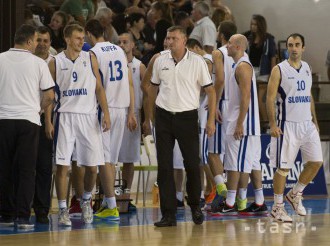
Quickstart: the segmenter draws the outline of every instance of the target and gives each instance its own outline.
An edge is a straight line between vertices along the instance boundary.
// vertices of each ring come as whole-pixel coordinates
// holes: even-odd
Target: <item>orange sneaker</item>
[[[206,204],[208,204],[212,203],[212,202],[216,195],[216,188],[215,185],[212,189],[211,194],[210,192],[207,196],[206,194],[205,197]]]

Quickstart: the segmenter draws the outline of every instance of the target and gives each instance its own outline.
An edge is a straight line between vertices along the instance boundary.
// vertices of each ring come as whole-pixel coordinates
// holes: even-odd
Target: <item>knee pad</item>
[[[289,173],[289,171],[285,171],[278,168],[276,171],[278,174],[284,177],[287,177]]]

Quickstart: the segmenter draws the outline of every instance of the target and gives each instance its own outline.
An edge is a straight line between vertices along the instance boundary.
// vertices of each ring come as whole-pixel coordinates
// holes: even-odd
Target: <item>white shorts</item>
[[[228,171],[235,171],[247,173],[251,173],[251,171],[256,160],[260,161],[261,153],[261,141],[260,136],[245,136],[240,140],[235,140],[233,135],[226,135],[226,150],[224,164],[224,169]]]
[[[206,133],[205,132],[205,128],[200,128],[199,137],[200,156],[200,160],[202,165],[207,165],[208,163],[208,138]]]
[[[127,124],[127,115],[124,129],[124,133],[121,145],[119,154],[118,161],[124,163],[129,163],[140,162],[141,158],[141,134],[140,115],[140,111],[136,111],[135,114],[137,121],[137,128],[132,132],[128,129]]]
[[[176,139],[175,142],[175,143],[173,151],[173,168],[176,169],[184,169],[183,158],[181,151],[179,147],[179,145]]]
[[[222,120],[221,129],[221,153],[224,154],[225,154],[226,137],[226,133],[228,124],[227,118],[228,112],[228,104],[229,100],[222,100],[221,109]]]
[[[76,154],[75,158],[77,161],[77,165],[82,166],[93,166],[104,165],[104,154],[102,144],[101,129],[96,115],[79,114],[73,113],[57,113],[55,119],[54,149],[55,163],[61,165],[70,166],[72,156],[74,148],[76,148]]]
[[[295,160],[297,156],[299,149],[301,150],[302,158],[303,163],[310,162],[323,162],[323,158],[321,144],[319,134],[313,122],[312,121],[296,122],[286,122],[280,121],[278,123],[283,133],[279,138],[271,138],[270,153],[270,167],[276,167],[286,169],[291,169],[294,165]]]
[[[104,132],[103,131],[102,135],[104,154],[104,158],[106,163],[117,164],[121,145],[122,143],[123,138],[126,119],[127,108],[109,108],[110,117],[111,121],[111,126],[110,131]]]

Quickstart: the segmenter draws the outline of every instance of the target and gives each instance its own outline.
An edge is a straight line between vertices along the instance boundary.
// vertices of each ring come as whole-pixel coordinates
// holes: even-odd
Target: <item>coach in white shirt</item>
[[[35,171],[39,137],[40,119],[39,111],[51,104],[54,99],[54,82],[51,76],[46,62],[33,54],[37,45],[37,40],[38,36],[35,27],[28,25],[23,25],[16,31],[14,41],[16,46],[8,51],[0,54],[0,162],[0,196],[1,194],[0,224],[5,225],[13,225],[16,218],[17,228],[32,228],[34,225],[29,222],[32,199],[34,194]],[[40,98],[40,90],[43,91],[42,100]]]
[[[202,224],[204,217],[199,206],[199,199],[201,191],[199,162],[198,112],[200,91],[202,86],[209,98],[209,116],[206,129],[209,136],[213,134],[215,130],[215,93],[206,63],[202,57],[187,50],[185,46],[187,38],[185,30],[181,27],[175,26],[168,29],[166,38],[168,46],[171,51],[160,55],[155,61],[153,68],[153,73],[148,93],[148,105],[149,115],[152,115],[152,110],[155,103],[156,105],[155,123],[156,135],[156,142],[158,166],[158,177],[157,179],[160,191],[160,205],[163,218],[154,225],[158,227],[176,226],[176,195],[173,171],[173,149],[175,141],[177,138],[184,160],[184,164],[187,174],[187,190],[189,199],[188,203],[191,208],[193,220],[195,224]]]

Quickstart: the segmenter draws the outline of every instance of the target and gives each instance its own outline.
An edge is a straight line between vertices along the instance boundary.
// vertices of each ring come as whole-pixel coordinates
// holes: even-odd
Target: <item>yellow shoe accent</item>
[[[238,210],[239,211],[246,209],[247,205],[247,198],[245,199],[241,199],[237,197],[236,200],[236,202]]]
[[[218,184],[216,187],[216,188],[218,195],[219,195],[225,198],[227,197],[227,189],[226,184]]]
[[[118,220],[120,219],[119,214],[119,212],[117,208],[110,209],[108,208],[103,208],[103,210],[95,214],[95,216],[102,219],[111,220]]]

